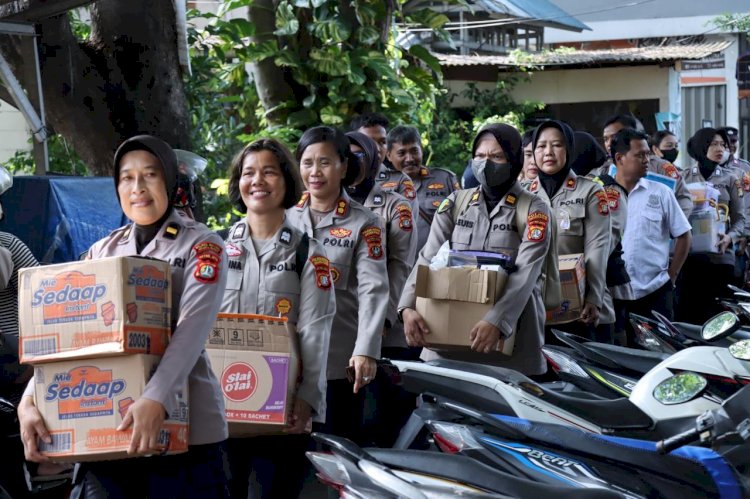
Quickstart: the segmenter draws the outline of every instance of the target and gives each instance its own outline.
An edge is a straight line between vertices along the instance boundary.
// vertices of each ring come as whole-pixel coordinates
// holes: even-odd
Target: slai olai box
[[[213,370],[222,388],[230,436],[235,437],[274,433],[280,432],[287,423],[291,414],[296,390],[300,359],[295,328],[288,324],[286,318],[259,315],[231,314],[220,313],[210,334],[206,348]]]
[[[19,322],[21,363],[35,363],[67,359],[139,353],[161,355],[166,348],[170,331],[172,301],[170,268],[168,262],[140,257],[112,257],[108,258],[23,269],[19,273]]]
[[[128,457],[127,453],[132,433],[132,425],[128,430],[117,431],[131,404],[142,395],[146,384],[158,367],[159,355],[135,355],[90,359],[81,359],[44,363],[35,366],[34,380],[35,386],[35,403],[41,414],[52,438],[52,444],[39,443],[41,453],[56,461],[71,462],[118,459]],[[186,386],[175,396],[174,407],[163,425],[159,437],[159,443],[168,446],[168,455],[188,451],[188,395]]]

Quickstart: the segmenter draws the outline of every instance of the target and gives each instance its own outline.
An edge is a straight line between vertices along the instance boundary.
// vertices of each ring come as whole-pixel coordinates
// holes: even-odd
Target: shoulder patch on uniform
[[[292,239],[292,230],[287,227],[283,227],[280,232],[279,238],[279,242],[287,246],[291,245]]]
[[[165,229],[163,236],[165,239],[175,240],[179,234],[181,227],[178,223],[174,222],[170,222]]]
[[[399,228],[406,232],[410,232],[413,230],[412,211],[410,207],[406,204],[399,204],[396,209],[399,217]]]
[[[319,255],[313,255],[308,259],[313,266],[315,272],[316,282],[316,286],[320,289],[325,290],[329,290],[332,284],[331,279],[332,279],[331,274],[330,261],[325,256]]]
[[[516,196],[512,194],[508,194],[506,197],[505,201],[508,206],[515,206],[517,200]]]
[[[742,184],[737,178],[735,181],[735,185],[738,193],[738,197],[742,198],[743,196],[744,198],[744,190],[742,186]]]
[[[743,184],[743,188],[745,192],[750,192],[750,171],[744,173],[742,181]]]
[[[309,192],[304,192],[295,206],[297,207],[295,208],[302,208],[306,205],[309,198]]]
[[[672,163],[667,163],[663,165],[664,173],[665,171],[666,175],[674,179],[679,179],[680,177],[679,171],[677,169]]]
[[[118,231],[122,230],[123,231],[122,236],[118,244],[124,244],[127,242],[132,230],[133,225],[132,224],[128,224],[128,225],[122,228],[116,230],[111,233],[113,234]]]
[[[453,181],[453,186],[454,190],[460,190],[461,188],[460,183],[456,180]]]
[[[429,170],[425,167],[421,167],[420,170],[419,174],[423,177],[429,175]]]
[[[619,208],[619,199],[621,195],[620,190],[613,186],[605,186],[605,192],[607,196],[609,207],[610,210],[617,211]]]
[[[443,213],[447,211],[452,207],[453,203],[450,199],[446,198],[439,205],[437,211],[438,214]]]
[[[480,194],[480,190],[476,190],[471,196],[469,204],[471,205],[478,204],[479,202]]]
[[[379,227],[367,227],[361,233],[368,247],[368,253],[370,258],[378,260],[382,258],[383,254],[381,230]]]
[[[528,214],[527,219],[527,240],[534,242],[539,242],[545,240],[547,228],[549,221],[549,216],[542,212],[536,211]]]
[[[599,190],[594,193],[598,200],[598,206],[597,204],[598,211],[600,215],[609,215],[609,201],[606,193],[602,190]]]
[[[243,239],[246,231],[247,224],[243,221],[236,226],[232,232],[231,239]]]
[[[411,200],[416,198],[416,191],[414,185],[412,181],[407,179],[403,181],[403,194],[406,198]]]
[[[565,186],[566,188],[571,189],[575,189],[577,183],[575,178],[568,178],[566,181]]]
[[[195,251],[197,258],[201,258],[209,255],[213,255],[220,258],[223,251],[223,249],[221,245],[208,241],[205,241],[197,243],[193,246],[193,251]]]

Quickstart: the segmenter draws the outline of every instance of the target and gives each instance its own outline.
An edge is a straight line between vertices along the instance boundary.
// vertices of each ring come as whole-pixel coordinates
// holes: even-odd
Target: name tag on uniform
[[[570,218],[570,213],[566,210],[562,210],[560,214],[560,228],[564,230],[569,230],[571,225]]]

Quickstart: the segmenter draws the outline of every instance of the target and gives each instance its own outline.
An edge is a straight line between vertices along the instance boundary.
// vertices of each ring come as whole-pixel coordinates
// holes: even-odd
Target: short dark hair
[[[350,123],[350,131],[357,131],[361,128],[366,128],[380,126],[387,130],[390,122],[386,116],[380,113],[375,112],[371,113],[363,113],[355,117]]]
[[[522,135],[522,148],[524,148],[528,145],[532,143],[534,130],[533,128],[528,130]]]
[[[619,131],[613,138],[610,144],[610,155],[613,160],[616,156],[616,153],[625,154],[631,149],[631,141],[636,140],[644,140],[648,142],[648,136],[643,132],[627,127]]]
[[[345,163],[347,167],[347,171],[345,176],[340,183],[344,186],[349,186],[358,179],[360,171],[360,163],[358,157],[351,153],[349,138],[341,131],[335,128],[327,126],[319,126],[306,130],[303,134],[296,149],[296,155],[297,161],[300,161],[305,149],[311,145],[318,143],[329,143],[333,146],[341,161]]]
[[[300,197],[303,189],[298,167],[290,151],[281,142],[271,138],[261,138],[245,146],[237,155],[232,162],[230,169],[229,190],[228,194],[231,204],[242,213],[247,213],[247,208],[242,199],[239,187],[239,181],[241,177],[244,160],[248,155],[264,151],[269,151],[276,157],[285,182],[286,190],[283,202],[284,209],[294,206]]]
[[[610,117],[604,124],[602,128],[605,128],[612,124],[617,123],[622,125],[627,128],[636,129],[638,128],[638,123],[635,117],[631,115],[627,114],[621,114]]]
[[[669,130],[660,130],[653,133],[650,139],[649,145],[652,147],[658,147],[661,142],[664,138],[669,136],[673,136],[677,137],[675,133],[674,133]]]
[[[386,144],[389,151],[395,143],[408,144],[417,143],[421,148],[422,144],[420,134],[416,127],[403,125],[395,126],[388,134]]]

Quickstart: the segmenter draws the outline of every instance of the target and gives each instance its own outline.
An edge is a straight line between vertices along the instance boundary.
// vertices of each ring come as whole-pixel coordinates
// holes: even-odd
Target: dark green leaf
[[[236,29],[238,33],[243,37],[250,37],[255,35],[255,26],[249,20],[242,18],[236,18],[229,21]]]
[[[299,29],[299,22],[292,6],[287,1],[283,1],[279,5],[276,11],[276,29],[273,33],[279,36],[285,36],[294,35]]]
[[[423,62],[431,69],[436,73],[442,74],[441,66],[438,59],[432,54],[431,54],[427,48],[421,45],[414,45],[409,49],[409,53]]]
[[[430,73],[419,67],[415,66],[409,66],[401,70],[404,76],[415,83],[423,92],[428,93],[432,91],[432,87],[435,83],[435,81]]]
[[[424,8],[411,13],[407,17],[408,21],[423,25],[434,30],[441,28],[450,20],[446,15],[438,13],[430,9]]]
[[[363,85],[367,80],[367,78],[362,67],[353,64],[350,69],[351,70],[348,76],[350,82],[356,85]]]
[[[319,21],[315,21],[311,24],[310,29],[313,35],[325,43],[339,43],[348,39],[351,33],[349,27],[338,19],[329,19],[331,20]]]
[[[313,49],[310,53],[311,63],[314,68],[320,72],[332,76],[343,76],[348,74],[350,70],[350,61],[347,53],[342,53],[336,46],[330,46],[324,49]]]
[[[367,67],[373,71],[378,78],[384,77],[396,79],[396,74],[386,56],[379,52],[375,51],[370,51],[363,61]]]
[[[369,26],[361,26],[357,31],[357,38],[360,43],[364,45],[371,45],[376,42],[380,40],[380,34],[377,29]]]
[[[343,124],[344,120],[342,116],[340,115],[339,110],[332,106],[327,106],[321,109],[320,116],[321,122],[326,125],[334,125],[334,126]]]
[[[304,128],[310,126],[314,124],[318,121],[318,115],[313,110],[309,109],[304,109],[291,113],[287,118],[287,125],[297,128]]]
[[[303,99],[303,106],[307,108],[311,107],[315,102],[316,100],[316,95],[317,94],[313,93],[312,94]]]
[[[269,57],[272,57],[277,54],[278,48],[276,40],[269,40],[259,44],[257,43],[253,43],[244,48],[245,55],[249,61],[258,62]]]
[[[301,64],[295,52],[287,48],[285,48],[278,53],[274,61],[276,65],[280,66],[297,68]]]

